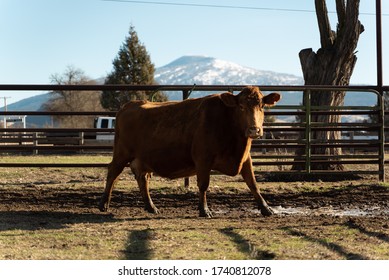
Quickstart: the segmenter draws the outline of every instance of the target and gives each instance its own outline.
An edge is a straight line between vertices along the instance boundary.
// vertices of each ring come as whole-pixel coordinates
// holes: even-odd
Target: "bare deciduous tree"
[[[68,112],[85,111],[104,111],[101,105],[100,100],[101,92],[97,91],[56,91],[52,93],[53,97],[44,105],[44,109],[48,111],[64,111]],[[96,82],[85,75],[83,71],[72,66],[68,66],[62,74],[54,74],[50,77],[52,84],[65,85],[97,84]],[[93,121],[94,117],[76,116],[55,116],[54,118],[60,127],[67,128],[86,128],[93,127]]]
[[[332,85],[343,86],[348,85],[357,60],[355,52],[360,35],[365,29],[358,19],[359,15],[359,6],[360,0],[336,0],[336,9],[338,21],[336,31],[332,30],[328,16],[328,12],[325,0],[315,0],[315,5],[317,18],[320,34],[321,47],[316,53],[310,48],[301,50],[299,54],[300,61],[305,81],[305,85]],[[344,104],[345,92],[341,91],[316,91],[312,92],[311,103],[314,106],[341,106]],[[341,136],[340,131],[323,130],[313,132],[312,139],[320,140],[326,143],[326,141],[340,139]],[[341,120],[339,115],[313,115],[312,122],[331,123],[339,123]],[[324,161],[323,163],[312,165],[312,169],[323,170],[343,170],[342,164],[335,164],[330,161]],[[325,155],[338,155],[342,153],[340,148],[329,147],[312,149],[312,154]],[[301,166],[296,164],[292,169],[301,169]],[[296,154],[301,154],[305,151],[298,150]]]

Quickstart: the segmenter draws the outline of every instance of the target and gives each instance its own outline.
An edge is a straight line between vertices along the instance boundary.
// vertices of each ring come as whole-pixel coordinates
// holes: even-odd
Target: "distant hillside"
[[[44,103],[45,103],[50,99],[51,95],[50,93],[44,93],[46,94],[42,94],[30,97],[19,101],[8,105],[7,108],[10,111],[39,111]],[[3,108],[0,108],[0,110],[4,110],[4,106]]]
[[[49,93],[45,93],[24,99],[14,103],[8,105],[7,108],[8,111],[42,111],[42,106],[53,96]],[[27,116],[26,121],[28,127],[42,127],[46,125],[51,125],[51,116]],[[5,110],[3,106],[0,110],[1,111]]]

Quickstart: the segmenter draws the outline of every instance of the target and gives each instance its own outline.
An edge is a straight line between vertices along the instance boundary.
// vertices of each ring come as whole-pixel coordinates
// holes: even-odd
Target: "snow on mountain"
[[[244,66],[231,62],[222,60],[215,58],[203,56],[184,56],[172,62],[171,63],[156,69],[155,78],[160,84],[165,84],[178,85],[183,84],[214,85],[227,84],[244,85],[253,84],[276,85],[299,85],[303,84],[303,79],[294,75],[277,73],[269,71],[264,71]]]
[[[289,74],[283,74],[270,71],[265,71],[243,66],[235,63],[211,57],[201,56],[184,56],[166,65],[156,69],[155,78],[159,84],[182,85],[220,85],[224,84],[233,85],[301,85],[304,83],[303,78]],[[293,104],[297,105],[301,102],[302,94],[300,93],[294,94],[284,93],[282,100],[283,104]],[[174,100],[182,100],[182,93],[178,92],[167,92],[169,99]],[[194,91],[190,97],[197,97],[209,94],[212,92],[198,92]]]

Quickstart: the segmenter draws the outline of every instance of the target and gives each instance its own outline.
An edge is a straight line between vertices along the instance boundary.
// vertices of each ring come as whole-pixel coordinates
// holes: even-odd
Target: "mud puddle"
[[[283,215],[310,215],[310,216],[314,215],[319,216],[323,215],[336,216],[342,216],[340,217],[347,216],[353,217],[366,216],[374,216],[389,215],[389,209],[385,209],[377,207],[378,208],[365,209],[355,208],[341,209],[333,207],[324,207],[312,209],[305,207],[288,207],[276,206],[272,208],[276,214]]]

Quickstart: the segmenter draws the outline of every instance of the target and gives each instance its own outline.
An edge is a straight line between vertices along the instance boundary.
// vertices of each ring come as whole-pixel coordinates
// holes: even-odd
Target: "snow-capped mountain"
[[[202,85],[200,84],[213,85],[228,84],[243,85],[252,84],[275,85],[302,85],[304,81],[301,77],[288,74],[282,74],[269,71],[264,71],[240,65],[232,62],[226,61],[211,57],[201,56],[184,56],[166,65],[156,69],[155,78],[160,84],[170,84],[178,85],[183,84],[187,85],[194,84]]]
[[[265,71],[243,66],[235,63],[211,57],[201,56],[183,56],[166,65],[156,69],[155,79],[159,84],[182,85],[220,85],[224,84],[235,85],[301,85],[304,83],[303,78],[289,74],[283,74],[270,71]],[[169,99],[174,100],[181,100],[183,95],[179,92],[167,92]],[[301,100],[301,96],[283,96],[283,102],[294,103],[290,98],[294,99]],[[190,97],[198,97],[211,93],[209,92],[198,92],[194,91]]]

